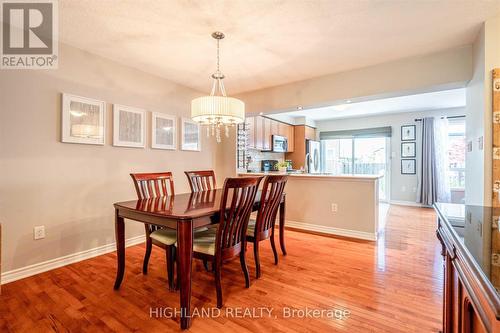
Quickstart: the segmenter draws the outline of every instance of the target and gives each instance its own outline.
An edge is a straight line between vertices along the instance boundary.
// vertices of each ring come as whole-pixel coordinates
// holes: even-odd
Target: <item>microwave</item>
[[[272,135],[272,151],[275,152],[287,152],[288,150],[288,145],[287,138],[282,136],[276,135]]]

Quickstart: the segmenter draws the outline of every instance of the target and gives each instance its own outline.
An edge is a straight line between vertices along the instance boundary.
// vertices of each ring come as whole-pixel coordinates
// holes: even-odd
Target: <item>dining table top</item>
[[[223,189],[215,189],[211,190],[197,192],[176,194],[168,196],[162,196],[154,198],[133,200],[115,203],[114,206],[117,209],[125,209],[143,214],[180,220],[185,219],[192,219],[214,215],[220,210],[220,204],[223,194]],[[254,206],[260,204],[261,191],[259,190],[256,195]],[[228,209],[231,201],[227,200]]]

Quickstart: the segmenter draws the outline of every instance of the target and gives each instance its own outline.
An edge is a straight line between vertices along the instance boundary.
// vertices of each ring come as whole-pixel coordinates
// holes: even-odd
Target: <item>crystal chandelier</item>
[[[205,96],[194,99],[191,103],[191,116],[194,121],[198,122],[202,125],[206,125],[207,137],[211,134],[216,137],[218,143],[221,143],[221,128],[224,127],[226,137],[229,137],[229,128],[244,122],[245,116],[245,105],[241,100],[227,96],[224,86],[223,80],[225,77],[220,70],[219,41],[225,37],[222,32],[213,32],[212,36],[217,42],[217,67],[216,72],[212,74],[213,82],[212,88],[210,96]]]

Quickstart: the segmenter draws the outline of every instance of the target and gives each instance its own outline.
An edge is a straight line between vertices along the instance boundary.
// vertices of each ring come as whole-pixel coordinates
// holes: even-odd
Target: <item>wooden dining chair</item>
[[[167,270],[168,282],[170,290],[175,290],[174,275],[174,268],[176,256],[174,243],[175,244],[177,240],[176,230],[171,229],[149,224],[145,224],[146,242],[146,251],[143,264],[143,274],[147,274],[149,261],[153,244],[164,249],[166,252]],[[172,196],[175,194],[173,177],[171,172],[163,172],[159,173],[134,173],[130,174],[133,180],[137,195],[140,200],[155,198],[163,196]]]
[[[275,244],[274,238],[275,222],[278,210],[287,180],[287,176],[285,175],[266,176],[261,194],[260,204],[256,219],[250,219],[246,232],[246,241],[254,243],[254,256],[256,267],[256,278],[260,278],[261,274],[259,251],[259,243],[269,238],[274,256],[275,264],[278,264],[278,256]]]
[[[215,174],[213,170],[205,170],[201,171],[184,171],[188,179],[190,187],[192,192],[197,192],[209,190],[216,188],[216,181]]]
[[[221,308],[223,305],[221,282],[222,263],[239,255],[241,265],[245,278],[245,285],[248,289],[250,285],[248,268],[245,259],[246,241],[245,234],[259,184],[263,177],[246,177],[244,178],[226,178],[224,185],[223,192],[220,204],[219,217],[219,223],[217,228],[212,228],[194,235],[193,246],[194,258],[211,261],[214,269],[216,291],[217,295],[217,307]]]

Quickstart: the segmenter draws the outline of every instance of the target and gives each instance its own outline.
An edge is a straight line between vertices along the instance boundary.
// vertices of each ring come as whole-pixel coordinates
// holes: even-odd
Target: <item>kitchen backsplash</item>
[[[280,162],[284,161],[284,153],[264,152],[258,150],[252,149],[248,149],[247,152],[249,157],[250,155],[251,159],[251,160],[248,165],[248,170],[256,171],[260,171],[261,167],[261,161],[264,160],[277,160]]]

